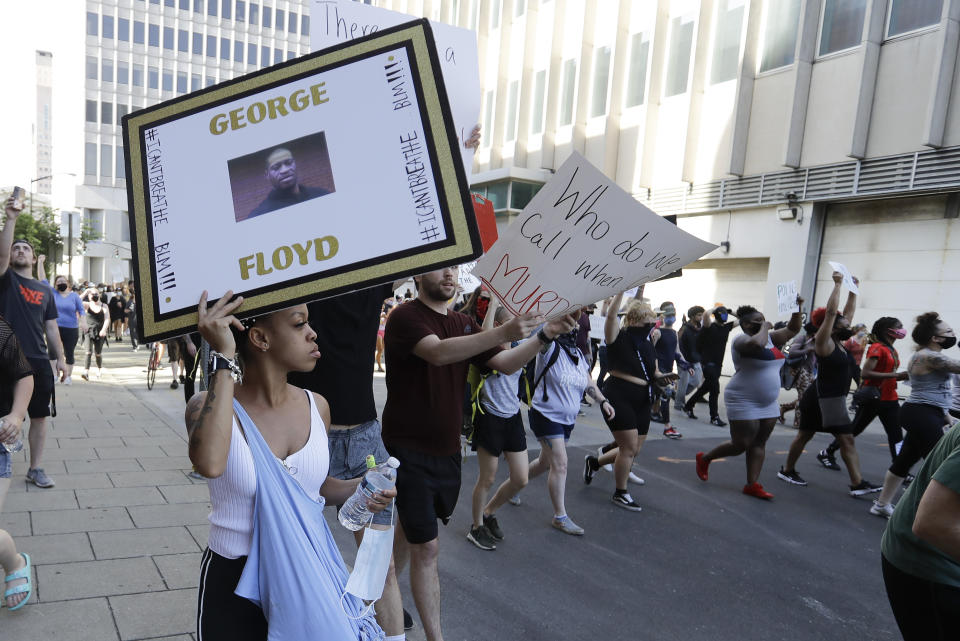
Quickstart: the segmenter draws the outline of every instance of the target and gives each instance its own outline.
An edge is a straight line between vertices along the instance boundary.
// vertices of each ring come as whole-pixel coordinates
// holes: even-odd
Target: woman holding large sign
[[[320,354],[303,304],[246,321],[246,326],[231,314],[244,300],[228,292],[208,310],[206,291],[199,304],[199,331],[211,347],[211,390],[195,395],[186,408],[190,458],[197,471],[210,479],[211,530],[201,566],[198,615],[198,637],[205,639],[315,638],[368,641],[384,638],[372,615],[363,613],[363,602],[346,592],[347,572],[322,513],[326,501],[341,505],[356,490],[358,479],[346,481],[328,477],[329,456],[326,432],[331,413],[325,398],[287,384],[287,372],[311,370]],[[370,511],[383,511],[397,491],[387,490],[368,501]],[[235,357],[239,356],[244,365],[242,377]]]

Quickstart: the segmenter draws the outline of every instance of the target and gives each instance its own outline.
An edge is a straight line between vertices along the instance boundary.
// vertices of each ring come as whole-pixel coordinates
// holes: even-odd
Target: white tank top
[[[219,477],[208,481],[212,510],[208,517],[211,525],[207,546],[214,552],[226,558],[235,559],[249,554],[253,529],[253,517],[257,482],[252,454],[234,415],[229,453],[225,472]],[[278,465],[282,464],[307,493],[319,501],[320,488],[327,478],[329,466],[329,454],[326,428],[320,416],[312,393],[306,391],[310,404],[310,434],[304,447],[283,461],[277,460]]]

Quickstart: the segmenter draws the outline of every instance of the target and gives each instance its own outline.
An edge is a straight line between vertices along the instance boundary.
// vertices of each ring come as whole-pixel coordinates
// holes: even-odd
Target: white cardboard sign
[[[463,143],[468,140],[474,127],[479,121],[481,94],[477,37],[474,31],[430,20],[430,25],[434,34],[443,77],[458,138],[465,173],[469,180],[472,169],[474,150],[463,147]],[[311,47],[316,51],[416,19],[415,16],[376,7],[352,0],[311,0]],[[493,132],[485,132],[489,137]]]
[[[480,258],[473,273],[486,283],[508,310],[515,314],[530,312],[542,314],[548,319],[556,318],[575,309],[671,273],[713,250],[716,246],[683,231],[634,199],[579,154],[574,153],[539,192],[486,254]]]
[[[782,317],[792,315],[793,312],[797,310],[797,303],[796,303],[798,292],[796,280],[792,280],[787,282],[779,283],[777,287],[778,315]]]
[[[833,261],[828,261],[833,270],[841,273],[843,277],[843,283],[851,293],[859,295],[859,289],[857,285],[853,280],[853,276],[847,267],[841,263]]]

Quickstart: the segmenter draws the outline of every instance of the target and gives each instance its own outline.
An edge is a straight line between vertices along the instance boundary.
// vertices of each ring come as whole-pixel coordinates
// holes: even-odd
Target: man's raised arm
[[[6,218],[4,227],[0,235],[0,276],[4,275],[9,266],[14,236],[15,223],[22,210],[22,203],[17,206],[12,195],[5,201],[5,212]]]

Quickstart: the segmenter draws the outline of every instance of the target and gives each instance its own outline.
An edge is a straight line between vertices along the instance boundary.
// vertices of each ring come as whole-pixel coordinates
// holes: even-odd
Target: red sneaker
[[[762,499],[771,500],[774,496],[774,495],[764,490],[763,486],[756,482],[752,484],[745,485],[742,491],[745,495],[747,495]]]
[[[704,452],[700,452],[696,454],[696,472],[701,481],[708,481],[708,469],[710,462],[709,460],[704,460]]]

